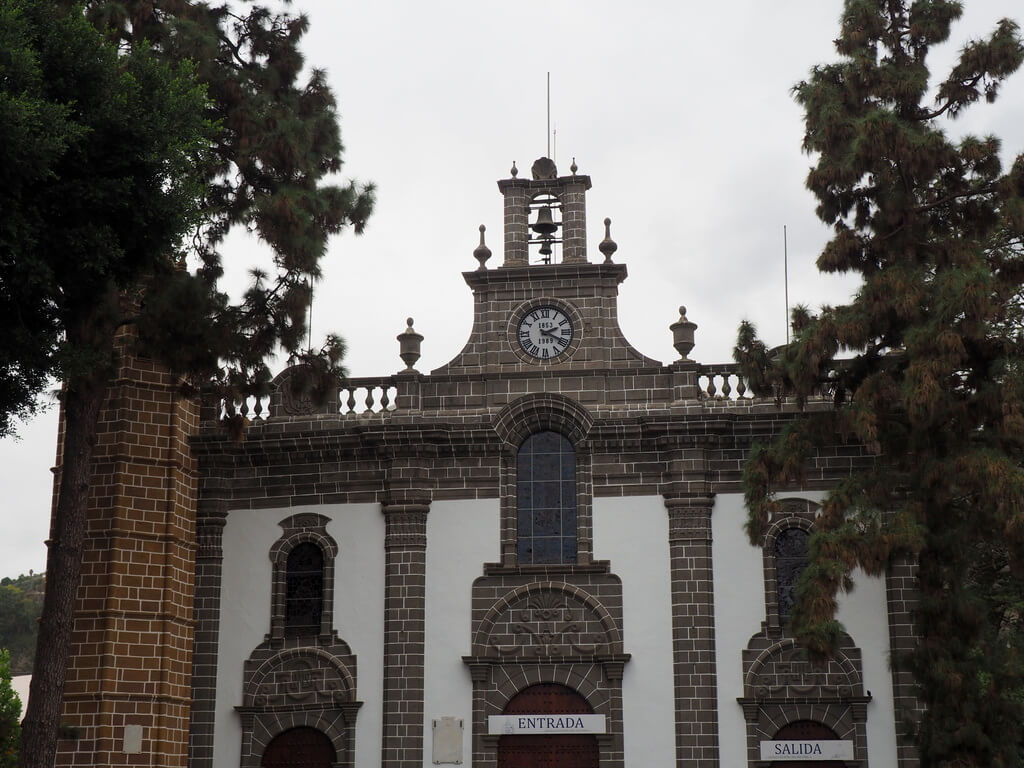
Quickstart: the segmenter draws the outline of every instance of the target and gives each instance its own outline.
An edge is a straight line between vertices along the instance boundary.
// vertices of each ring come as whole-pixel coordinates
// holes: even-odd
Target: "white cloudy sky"
[[[556,162],[563,173],[575,156],[580,172],[591,176],[588,235],[594,261],[606,215],[630,276],[620,289],[620,323],[627,337],[644,354],[669,363],[675,356],[668,329],[682,303],[698,327],[693,358],[704,363],[728,361],[738,321],[755,320],[769,344],[784,342],[783,226],[788,227],[790,300],[813,305],[843,302],[857,285],[851,280],[818,275],[813,264],[828,231],[813,217],[814,201],[802,184],[812,160],[801,153],[802,117],[789,92],[814,64],[831,60],[842,0],[737,0],[715,3],[674,0],[520,0],[516,2],[295,0],[312,20],[306,48],[309,64],[326,69],[339,102],[347,176],[377,182],[378,208],[364,236],[343,235],[332,242],[314,308],[314,334],[339,330],[349,341],[348,367],[353,376],[385,375],[401,368],[395,337],[410,314],[424,337],[421,372],[443,365],[460,350],[471,328],[471,295],[460,274],[477,266],[472,256],[481,223],[487,226],[493,266],[500,262],[502,201],[494,181],[507,177],[514,159],[524,175],[545,149],[545,72],[550,72]],[[44,568],[56,415],[53,410],[21,428],[22,441],[1,440],[0,577]],[[981,105],[947,128],[952,133],[995,133],[1003,138],[1006,160],[1024,150],[1024,73],[1017,74],[995,106]],[[1001,16],[1024,18],[1017,0],[970,0],[950,43],[934,55],[934,72],[950,62],[966,40],[985,34]],[[260,256],[259,245],[238,239],[231,261],[237,275]]]

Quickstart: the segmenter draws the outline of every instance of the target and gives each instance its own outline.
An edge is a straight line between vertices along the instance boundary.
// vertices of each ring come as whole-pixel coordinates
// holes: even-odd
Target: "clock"
[[[560,308],[549,305],[539,305],[527,309],[519,320],[516,330],[519,346],[528,357],[539,360],[551,359],[559,356],[568,349],[574,338],[575,332],[572,321],[568,314]]]

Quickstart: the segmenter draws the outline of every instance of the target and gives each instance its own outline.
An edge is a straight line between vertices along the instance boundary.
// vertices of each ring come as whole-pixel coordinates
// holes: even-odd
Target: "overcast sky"
[[[816,64],[832,60],[842,0],[735,0],[719,3],[581,0],[522,0],[518,2],[295,0],[312,21],[305,48],[309,65],[326,69],[337,97],[346,153],[344,175],[378,184],[377,210],[362,237],[346,233],[332,240],[313,309],[314,336],[337,330],[349,341],[348,369],[353,376],[389,375],[402,367],[395,338],[409,315],[424,338],[420,372],[439,367],[458,354],[470,331],[473,302],[460,273],[474,269],[479,224],[487,225],[492,267],[501,263],[502,199],[494,182],[507,177],[514,160],[525,177],[533,161],[546,153],[545,73],[550,71],[554,158],[563,175],[573,159],[594,184],[588,196],[588,238],[594,262],[605,216],[611,217],[616,261],[628,264],[629,277],[620,289],[619,316],[624,335],[643,353],[667,364],[676,358],[668,328],[682,303],[698,327],[693,359],[703,363],[729,362],[738,321],[752,319],[770,345],[784,342],[783,225],[788,231],[790,304],[844,303],[857,282],[818,274],[813,264],[829,232],[814,216],[815,202],[802,185],[812,160],[801,153],[802,115],[789,90]],[[54,409],[21,429],[22,441],[0,440],[0,473],[4,490],[0,511],[0,577],[44,568],[57,413]],[[1004,163],[1024,150],[1024,73],[1016,74],[995,105],[979,105],[946,127],[951,134],[994,133],[1004,141]],[[970,0],[950,43],[932,57],[932,72],[943,72],[965,41],[986,34],[1001,16],[1022,17],[1019,0]],[[234,239],[230,273],[236,279],[263,256],[258,243]]]

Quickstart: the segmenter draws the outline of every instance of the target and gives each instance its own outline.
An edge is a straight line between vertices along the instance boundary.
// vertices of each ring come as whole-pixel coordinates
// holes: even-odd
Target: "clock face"
[[[574,337],[574,329],[571,320],[567,314],[557,307],[543,305],[529,309],[518,323],[517,334],[520,346],[526,354],[533,358],[541,360],[557,357],[568,348]]]

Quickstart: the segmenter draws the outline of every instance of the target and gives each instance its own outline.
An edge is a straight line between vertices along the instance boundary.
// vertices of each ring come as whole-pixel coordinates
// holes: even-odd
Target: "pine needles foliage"
[[[1024,49],[1016,22],[1002,19],[988,38],[967,43],[946,79],[933,84],[926,60],[931,47],[946,42],[963,8],[950,0],[846,0],[836,46],[840,61],[817,66],[793,91],[805,112],[804,149],[816,159],[806,183],[818,200],[817,215],[834,229],[817,262],[823,272],[859,273],[863,285],[848,304],[794,315],[795,338],[789,346],[769,352],[748,323],[741,326],[735,354],[757,394],[802,401],[824,392],[832,396],[833,410],[804,414],[769,445],[758,446],[746,468],[747,532],[756,542],[777,511],[776,490],[799,481],[808,458],[838,436],[858,441],[875,457],[872,469],[852,474],[828,495],[810,543],[810,563],[803,575],[791,627],[800,641],[816,656],[832,654],[844,629],[835,619],[838,593],[851,588],[854,568],[881,575],[896,557],[911,557],[917,564],[920,600],[915,618],[918,643],[907,657],[892,660],[912,671],[922,711],[911,718],[922,766],[1010,767],[1024,764],[1024,406],[1024,325],[1021,312],[1024,280],[1024,154],[1004,172],[996,136],[949,138],[949,122],[974,104],[996,100],[1001,84],[1022,65]]]

